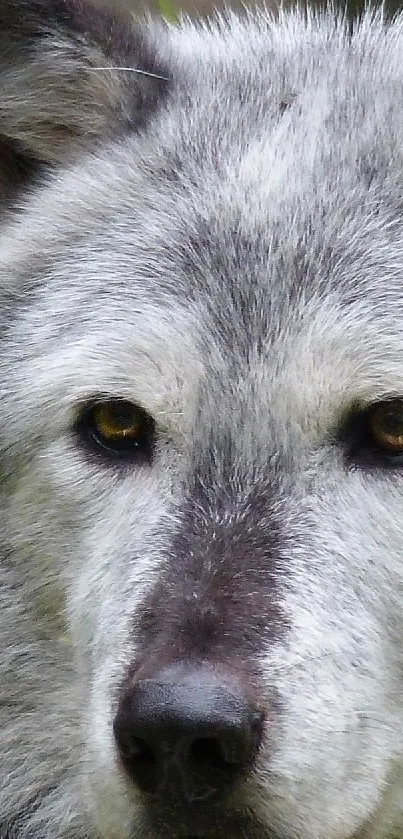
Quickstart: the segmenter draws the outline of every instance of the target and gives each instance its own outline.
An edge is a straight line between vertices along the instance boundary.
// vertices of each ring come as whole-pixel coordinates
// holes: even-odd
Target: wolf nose
[[[217,679],[204,669],[187,670],[172,666],[151,679],[144,679],[133,686],[122,699],[114,723],[114,732],[122,763],[132,780],[145,792],[161,798],[181,799],[184,803],[203,802],[224,795],[239,777],[250,769],[261,742],[263,715],[253,708],[241,689],[236,689]]]

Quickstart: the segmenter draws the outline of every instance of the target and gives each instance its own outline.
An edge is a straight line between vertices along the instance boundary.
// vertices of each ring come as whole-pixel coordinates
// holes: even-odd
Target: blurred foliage
[[[403,0],[91,0],[94,4],[113,8],[119,8],[131,12],[141,12],[145,9],[152,9],[168,21],[175,23],[182,11],[191,16],[209,16],[215,8],[232,7],[237,9],[240,14],[247,6],[262,5],[274,11],[279,5],[291,7],[297,2],[301,6],[307,6],[319,8],[323,8],[328,1],[334,7],[345,11],[350,22],[360,16],[366,7],[382,6],[387,16],[391,17],[403,9]]]
[[[169,22],[172,23],[176,23],[178,20],[178,15],[179,13],[176,4],[170,0],[157,0],[157,9],[161,16]]]
[[[334,7],[345,9],[348,19],[353,20],[360,16],[365,9],[370,5],[375,7],[382,5],[387,16],[391,17],[403,9],[403,0],[369,0],[344,0],[344,2],[338,2],[338,0],[333,0]],[[156,11],[170,23],[177,23],[182,6],[177,4],[174,0],[154,0]],[[194,0],[194,13],[210,12],[215,6],[219,8],[222,4],[219,0],[216,3],[212,0],[211,5],[208,3],[208,9],[198,8],[198,0]],[[325,7],[326,3],[322,0],[305,0],[307,6]],[[265,4],[270,8],[275,8],[277,4],[277,0]],[[283,0],[282,5],[293,6],[293,0]],[[239,4],[236,2],[229,2],[229,6]],[[300,5],[304,5],[304,0],[300,1]],[[185,1],[184,5],[187,10],[187,4]]]

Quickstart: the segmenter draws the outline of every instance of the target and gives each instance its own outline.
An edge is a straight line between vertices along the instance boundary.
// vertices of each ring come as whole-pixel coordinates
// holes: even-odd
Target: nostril
[[[252,721],[249,726],[241,727],[235,731],[230,729],[209,737],[196,738],[190,746],[187,757],[191,764],[208,767],[212,769],[229,771],[244,763],[248,763],[249,757],[255,753],[258,742],[260,727],[255,729]]]
[[[145,739],[130,733],[126,730],[123,731],[119,730],[119,726],[115,724],[115,735],[119,750],[121,762],[129,776],[135,779],[140,789],[151,794],[154,793],[158,784],[158,757],[153,749]]]
[[[121,745],[121,752],[124,757],[140,765],[155,763],[156,759],[152,749],[143,739],[136,736],[126,736]]]
[[[218,768],[226,766],[227,762],[221,743],[217,738],[211,737],[206,738],[200,738],[194,741],[189,749],[188,758],[192,763],[201,766],[210,766]]]

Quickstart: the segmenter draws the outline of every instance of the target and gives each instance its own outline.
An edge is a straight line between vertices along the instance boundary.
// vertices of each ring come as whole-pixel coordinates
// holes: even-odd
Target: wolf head
[[[368,13],[353,31],[330,14],[229,15],[210,24],[123,23],[79,3],[0,0],[1,163],[0,304],[1,623],[0,734],[1,754],[0,833],[24,839],[347,839],[357,834],[375,837],[399,830],[403,725],[402,674],[403,538],[403,152],[403,19],[386,26],[379,15]]]

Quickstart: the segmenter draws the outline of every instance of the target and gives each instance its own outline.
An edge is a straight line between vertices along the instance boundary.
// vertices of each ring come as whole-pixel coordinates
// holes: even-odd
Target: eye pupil
[[[155,425],[151,416],[142,408],[128,401],[117,399],[94,402],[81,413],[76,426],[78,434],[87,447],[109,458],[143,461],[151,461],[153,452]]]
[[[141,430],[142,418],[139,409],[131,405],[116,403],[116,405],[110,404],[102,405],[94,411],[94,421],[100,433],[106,438],[123,437],[130,436],[135,437]]]
[[[402,431],[402,417],[395,412],[391,411],[385,414],[383,423],[383,427],[384,433],[392,435],[401,435]]]

